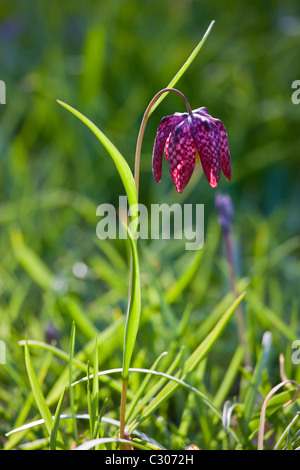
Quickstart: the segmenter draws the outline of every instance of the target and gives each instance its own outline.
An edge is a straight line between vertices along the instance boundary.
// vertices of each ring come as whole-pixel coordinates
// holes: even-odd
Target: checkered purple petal
[[[198,114],[201,116],[207,117],[218,127],[220,135],[221,141],[222,151],[221,168],[226,178],[229,180],[231,179],[231,160],[227,134],[226,129],[222,121],[211,116],[208,111],[204,106],[193,111],[193,114]]]
[[[221,168],[226,178],[229,180],[231,179],[231,160],[227,134],[225,127],[221,120],[217,119],[213,119],[214,124],[215,123],[219,130],[221,140],[222,152]]]
[[[178,124],[171,134],[168,144],[168,157],[170,173],[177,189],[178,193],[181,193],[188,183],[191,177],[195,167],[196,147],[190,128],[190,118],[186,117],[180,124]]]
[[[215,188],[218,184],[220,177],[222,153],[221,140],[218,128],[207,116],[192,113],[190,126],[193,137],[195,141],[202,165],[204,173],[211,187]]]
[[[162,159],[163,153],[168,136],[178,123],[179,123],[183,120],[186,114],[177,113],[171,116],[167,116],[162,119],[158,128],[155,140],[152,159],[152,165],[153,175],[156,182],[158,182],[161,180],[162,166]]]
[[[202,107],[192,111],[193,114],[200,114],[202,116],[211,118],[211,117],[207,109],[208,108]]]

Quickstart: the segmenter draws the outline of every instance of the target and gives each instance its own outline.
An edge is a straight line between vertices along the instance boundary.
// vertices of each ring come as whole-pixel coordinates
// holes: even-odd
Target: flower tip
[[[215,176],[212,171],[210,172],[209,183],[212,188],[216,188],[218,184],[218,180]]]
[[[154,172],[153,173],[154,179],[156,183],[159,183],[161,180],[161,175],[159,175]]]
[[[232,180],[231,179],[231,166],[228,167],[226,168],[227,167],[223,168],[223,173],[228,181]]]

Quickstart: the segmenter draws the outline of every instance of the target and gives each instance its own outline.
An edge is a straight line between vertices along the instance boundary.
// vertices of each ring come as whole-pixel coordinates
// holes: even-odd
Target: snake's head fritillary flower
[[[231,165],[230,154],[227,135],[225,127],[221,120],[211,117],[206,108],[202,107],[187,113],[177,113],[163,118],[158,128],[155,140],[153,152],[152,165],[154,178],[157,183],[161,180],[162,166],[162,157],[164,152],[168,161],[171,176],[175,184],[178,193],[181,193],[188,183],[193,173],[196,164],[198,164],[200,159],[204,173],[209,183],[213,188],[217,187],[220,177],[221,169],[226,177],[229,181],[231,177]]]

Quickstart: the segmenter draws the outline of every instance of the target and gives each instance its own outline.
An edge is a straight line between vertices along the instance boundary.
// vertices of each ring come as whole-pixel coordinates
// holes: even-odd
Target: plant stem
[[[185,96],[179,91],[173,88],[164,88],[157,93],[150,102],[144,114],[140,127],[137,141],[135,157],[135,166],[134,177],[137,195],[138,199],[139,189],[139,182],[140,166],[141,150],[143,138],[146,126],[148,119],[151,114],[153,106],[163,93],[173,92],[177,94],[182,97],[186,104],[189,115],[192,111],[189,103]],[[119,435],[121,439],[125,439],[125,420],[126,402],[127,392],[128,378],[122,377],[122,389],[121,393],[120,416],[120,430]],[[128,296],[128,308],[127,313],[128,315],[131,295],[132,283],[132,260],[131,258],[130,269],[129,289]],[[125,450],[127,447],[127,445],[122,443],[120,445],[120,450]]]
[[[291,379],[292,380],[286,380],[281,382],[272,388],[270,392],[267,395],[264,401],[262,406],[259,424],[258,441],[257,450],[263,450],[264,431],[265,427],[265,418],[266,410],[268,403],[270,399],[278,389],[280,389],[282,386],[293,383],[292,384],[296,385],[296,392],[293,398],[287,402],[283,405],[284,407],[289,405],[293,403],[297,398],[299,394],[300,390],[300,388],[299,384],[295,381]]]
[[[230,276],[231,288],[236,298],[238,295],[236,284],[236,276],[234,264],[233,250],[232,241],[230,230],[223,230],[224,237],[225,241],[227,258],[229,266],[230,272]],[[245,365],[250,365],[250,358],[248,348],[246,343],[245,328],[242,309],[241,310],[241,305],[238,305],[236,312],[237,317],[237,321],[238,335],[240,343],[244,349],[245,357]]]
[[[127,390],[128,380],[126,379],[122,379],[121,401],[120,410],[120,438],[123,439],[125,438],[125,420],[126,402]],[[120,446],[120,450],[125,450],[126,445],[122,444]]]
[[[136,185],[137,195],[139,191],[139,184],[140,162],[141,150],[142,142],[147,121],[152,111],[153,106],[163,93],[174,92],[181,96],[185,102],[187,107],[188,113],[191,114],[192,112],[190,105],[188,101],[184,95],[178,90],[173,88],[166,88],[159,91],[153,98],[150,102],[144,114],[141,124],[137,141],[136,151],[135,158],[135,170],[134,177]]]

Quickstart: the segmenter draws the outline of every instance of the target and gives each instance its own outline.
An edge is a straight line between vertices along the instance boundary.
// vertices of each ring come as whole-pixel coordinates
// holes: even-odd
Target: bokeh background
[[[218,190],[231,194],[235,209],[234,232],[236,264],[239,276],[248,277],[258,265],[262,269],[255,279],[259,299],[282,318],[292,318],[299,335],[299,238],[300,169],[299,162],[300,138],[300,106],[292,103],[292,82],[300,78],[300,5],[298,1],[280,0],[251,1],[181,0],[46,1],[27,2],[2,0],[0,16],[0,79],[6,83],[6,105],[0,105],[0,337],[6,344],[6,365],[0,368],[2,429],[6,431],[12,426],[22,402],[24,390],[28,389],[22,348],[16,343],[25,336],[44,341],[49,333],[58,338],[61,347],[67,349],[71,322],[75,317],[74,311],[61,302],[71,298],[93,325],[101,331],[125,315],[128,275],[127,249],[123,242],[100,242],[96,236],[96,207],[103,202],[117,203],[124,190],[113,163],[106,151],[85,126],[57,104],[56,99],[67,102],[89,117],[115,144],[133,169],[136,138],[145,108],[156,92],[167,85],[200,40],[212,20],[215,24],[202,50],[177,85],[195,109],[205,105],[212,115],[221,119],[227,128],[232,159],[232,180],[228,182],[222,177]],[[157,126],[164,115],[184,111],[184,103],[175,95],[169,95],[155,111],[148,123],[143,144],[140,184],[140,202],[146,204],[162,202],[201,203],[205,205],[205,230],[207,243],[212,240],[209,256],[174,309],[178,320],[188,300],[193,305],[192,324],[199,324],[228,290],[228,274],[214,206],[215,193],[204,178],[198,178],[196,170],[189,187],[182,195],[177,195],[164,160],[162,182],[157,184],[153,181],[151,166],[152,149]],[[167,290],[192,259],[193,253],[183,254],[181,244],[153,245],[162,291]],[[152,346],[143,359],[154,359],[168,344],[168,329],[158,312],[147,320],[141,333],[140,344]],[[103,346],[103,366],[120,367],[122,330],[109,346]],[[146,301],[153,302],[159,298],[150,274],[143,268]],[[253,338],[259,339],[266,326],[263,317],[251,319]],[[225,341],[216,357],[221,362],[231,350],[231,343]],[[79,327],[77,343],[79,349],[86,341],[86,330]],[[269,266],[269,253],[282,245],[284,250],[274,255]],[[274,326],[275,344],[282,345],[282,338]],[[36,354],[37,368],[43,363],[43,354]],[[57,373],[58,364],[47,379],[51,383]],[[273,356],[276,364],[279,348]],[[198,342],[191,337],[191,347]]]

